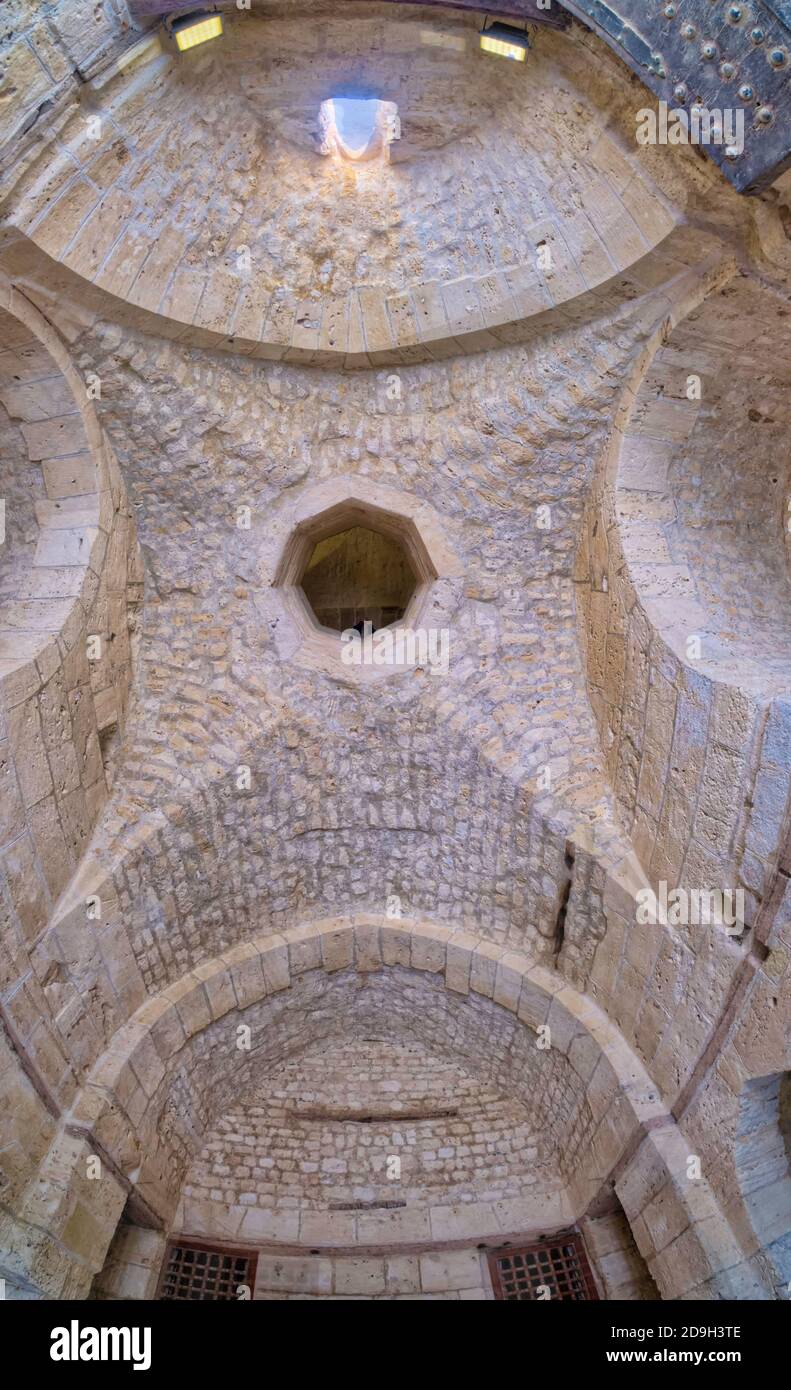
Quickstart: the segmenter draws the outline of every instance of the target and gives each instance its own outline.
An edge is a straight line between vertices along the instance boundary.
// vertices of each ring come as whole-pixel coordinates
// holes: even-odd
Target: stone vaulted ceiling
[[[567,28],[572,16],[598,34],[656,95],[670,106],[689,110],[696,101],[716,111],[734,107],[744,112],[747,131],[746,149],[734,160],[726,156],[722,147],[709,146],[707,151],[738,190],[753,192],[772,183],[791,162],[788,134],[789,74],[791,67],[791,10],[786,0],[753,0],[749,3],[712,5],[711,0],[686,0],[682,3],[648,3],[644,0],[615,0],[611,5],[598,0],[554,0],[542,7],[533,0],[502,0],[494,13],[531,24],[558,29]],[[177,0],[130,0],[130,12],[142,21],[183,11]],[[451,8],[480,12],[473,0],[455,0]],[[416,5],[436,6],[439,0],[416,0]],[[220,0],[219,9],[233,4],[235,0]]]
[[[0,936],[3,1114],[0,1264],[25,1295],[87,1296],[119,1228],[172,1232],[328,1249],[519,1237],[588,1219],[616,1200],[661,1297],[775,1297],[783,1282],[785,1191],[771,1233],[752,1218],[750,1125],[767,1095],[777,1112],[789,1063],[791,671],[788,590],[789,211],[784,181],[744,199],[696,149],[637,144],[634,117],[646,93],[594,31],[538,24],[528,67],[490,63],[469,13],[382,4],[272,5],[228,15],[224,39],[180,58],[165,37],[127,64],[130,14],[119,2],[85,12],[75,0],[31,24],[17,5],[5,77],[36,96],[31,112],[0,107],[7,158],[0,231],[0,404],[8,539],[0,579],[2,884]],[[339,631],[317,620],[300,587],[315,546],[355,527],[386,536],[410,567],[409,622],[449,638],[447,664],[416,649],[377,669],[346,665]],[[437,1145],[415,1139],[410,1195],[384,1215],[353,1190],[364,1141],[309,1129],[356,1102],[382,1106],[381,1049],[391,1048],[409,1107],[427,1105],[432,1068],[456,1080],[465,1114],[428,1116]],[[319,111],[351,79],[399,108],[400,132],[384,157],[356,165],[321,149]],[[464,1166],[437,1197],[455,1122],[473,1134],[506,1116],[535,1146],[542,1187],[511,1162]],[[739,923],[644,919],[650,894],[711,888],[743,894]],[[277,1181],[224,1154],[233,1120],[279,1152]],[[308,1089],[323,1048],[334,1060],[327,1115],[293,1115],[291,1087]],[[291,1127],[302,1126],[344,1194],[285,1161]],[[82,1176],[93,1154],[105,1165],[102,1185]],[[688,1153],[701,1156],[701,1186],[687,1177]],[[427,23],[455,44],[423,42]],[[356,1092],[344,1073],[371,1068]]]

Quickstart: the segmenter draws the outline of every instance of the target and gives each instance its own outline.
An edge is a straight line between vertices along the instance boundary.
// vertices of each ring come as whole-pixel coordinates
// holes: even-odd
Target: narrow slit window
[[[320,147],[324,154],[334,154],[346,160],[357,162],[389,157],[389,146],[402,135],[396,103],[381,100],[338,95],[322,103],[319,114]]]

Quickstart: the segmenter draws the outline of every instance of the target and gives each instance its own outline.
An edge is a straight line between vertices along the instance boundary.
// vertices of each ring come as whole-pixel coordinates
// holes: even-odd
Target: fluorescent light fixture
[[[527,34],[523,31],[502,23],[496,23],[480,31],[480,47],[484,51],[519,62],[525,62],[529,51],[529,42]]]
[[[196,12],[184,16],[175,21],[172,26],[172,32],[180,51],[186,51],[212,39],[220,37],[223,32],[223,25],[222,16],[218,14]]]

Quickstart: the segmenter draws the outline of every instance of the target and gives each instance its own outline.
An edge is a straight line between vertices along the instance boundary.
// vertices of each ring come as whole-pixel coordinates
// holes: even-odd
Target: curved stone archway
[[[130,1262],[142,1297],[167,1236],[212,1238],[296,1261],[308,1249],[440,1262],[468,1246],[587,1230],[614,1215],[650,1265],[649,1298],[779,1298],[779,1228],[742,1182],[751,1098],[791,1064],[791,889],[787,461],[781,455],[788,383],[788,184],[745,201],[698,152],[635,140],[635,83],[597,38],[576,25],[537,34],[522,71],[481,53],[475,15],[307,0],[298,20],[277,0],[252,15],[228,3],[227,39],[180,56],[162,31],[128,47],[126,1],[52,0],[41,23],[12,0],[0,137],[13,141],[2,191],[0,388],[10,525],[0,642],[0,1274],[25,1297],[117,1296],[114,1272]],[[367,1182],[362,1140],[347,1173],[316,1182],[224,1181],[224,1142],[236,1116],[267,1149],[281,1092],[305,1083],[321,1099],[286,1139],[322,1148],[346,1098],[383,1124],[359,1074],[386,1065],[390,1048],[420,1115],[431,1069],[466,1099],[470,1135],[510,1128],[535,1158],[498,1164],[495,1139],[477,1171],[448,1152],[390,1206],[384,1182]],[[367,605],[449,635],[449,662],[393,661],[395,679],[368,681],[343,670],[337,629],[317,626],[298,594],[310,545],[337,526],[368,521],[404,549],[417,585],[368,590]],[[352,67],[370,94],[399,108],[388,159],[340,160],[321,154],[321,104],[347,89]],[[711,888],[744,894],[738,924],[649,913],[659,886],[699,899]],[[315,1077],[326,1056],[343,1079],[325,1097]],[[764,151],[779,134],[748,99]]]
[[[745,893],[748,928],[768,890],[783,838],[788,789],[785,747],[788,736],[788,547],[784,527],[789,489],[788,466],[779,441],[791,352],[783,287],[766,285],[758,314],[734,266],[726,257],[699,282],[681,282],[670,315],[658,324],[623,393],[616,429],[597,469],[580,550],[579,612],[591,699],[611,784],[640,861],[654,884],[663,880],[673,889],[681,880]],[[763,406],[749,406],[747,380],[758,381]],[[722,460],[734,446],[738,461],[727,476]],[[767,466],[755,473],[756,452]]]
[[[56,902],[81,860],[117,773],[121,737],[128,715],[132,680],[135,614],[141,599],[142,576],[133,523],[118,465],[99,425],[90,383],[81,377],[60,334],[27,297],[0,276],[0,397],[5,421],[1,484],[9,538],[0,558],[0,860],[3,876],[1,1026],[4,1077],[19,1067],[15,1106],[7,1113],[3,1202],[13,1210],[78,1088],[77,1051],[98,1041],[97,1017],[66,976],[61,947],[48,930]],[[84,929],[79,944],[88,969],[96,970],[99,953],[95,940],[88,950]],[[64,1039],[81,1040],[73,1053]]]
[[[466,1042],[479,1067],[491,1068],[518,1092],[525,1056],[565,1072],[568,1093],[589,1112],[590,1123],[567,1175],[568,1200],[554,1215],[567,1221],[580,1217],[605,1184],[613,1183],[663,1297],[701,1296],[698,1288],[726,1289],[744,1277],[744,1260],[703,1179],[688,1177],[687,1143],[658,1097],[653,1081],[601,1011],[543,967],[479,939],[431,924],[365,919],[325,921],[231,949],[148,1002],[117,1035],[106,1055],[95,1065],[42,1169],[49,1228],[61,1248],[70,1248],[70,1277],[85,1284],[99,1270],[124,1205],[141,1204],[149,1219],[170,1226],[186,1164],[200,1142],[214,1107],[235,1091],[250,1062],[240,1061],[235,1029],[246,1021],[260,1041],[262,1059],[283,1056],[309,1030],[329,1032],[322,1006],[323,982],[347,984],[353,977],[396,983],[393,1000],[404,997],[422,975],[456,1000],[461,1032],[454,1046],[465,1056],[464,1029],[477,1009],[479,1021]],[[518,1201],[430,1212],[423,1237],[524,1234],[547,1226],[544,1204]],[[391,1212],[385,1221],[326,1213],[319,1224],[308,1215],[303,1237],[309,1246],[415,1241],[414,1214]],[[223,1236],[267,1233],[270,1240],[300,1243],[300,1226],[293,1214],[255,1227],[244,1208],[217,1218]],[[22,1207],[16,1259],[45,1214],[34,1191]],[[94,1185],[77,1177],[91,1154],[103,1156],[104,1180]],[[550,1050],[534,1047],[536,1029],[549,1027]],[[197,1064],[208,1087],[189,1085],[190,1066]],[[677,1229],[680,1248],[664,1233]],[[426,1026],[442,1031],[427,1013]],[[337,999],[344,1018],[343,987]]]
[[[606,132],[586,94],[591,62],[567,37],[546,32],[547,77],[534,70],[529,84],[501,71],[494,92],[468,16],[452,16],[463,45],[449,53],[421,42],[421,28],[393,11],[386,26],[365,15],[315,17],[315,40],[323,62],[304,50],[304,22],[287,16],[230,15],[220,53],[175,54],[152,48],[152,60],[116,76],[97,102],[98,133],[86,141],[77,115],[51,144],[46,180],[31,169],[15,188],[9,223],[20,236],[10,253],[17,269],[25,260],[39,278],[48,258],[77,279],[82,302],[99,306],[103,296],[113,296],[112,313],[128,313],[152,330],[270,359],[363,367],[437,359],[498,346],[523,331],[525,321],[558,310],[632,269],[640,282],[641,262],[678,228],[678,212],[642,172],[633,148]],[[376,161],[355,165],[355,192],[345,212],[337,197],[338,169],[320,153],[322,104],[352,79],[397,104],[402,125],[396,190]],[[454,214],[442,204],[451,167],[460,186],[469,186],[468,221],[480,224],[486,254],[453,233]],[[537,200],[535,214],[525,219],[517,190],[527,181],[542,183],[544,162],[553,166],[554,207]],[[569,154],[561,160],[552,131],[558,86],[580,91],[580,101],[566,103]],[[591,177],[582,212],[575,206],[573,157],[584,149]],[[282,194],[274,207],[259,186],[256,172],[265,140],[268,167]],[[294,223],[323,251],[323,284],[314,283],[315,256],[305,256]],[[169,131],[167,154],[147,135],[153,102]],[[193,226],[188,200],[197,189],[217,209]],[[402,254],[395,262],[384,250],[379,224],[397,228]],[[419,230],[429,217],[449,226],[431,250]],[[373,230],[359,250],[353,216],[361,204]],[[237,133],[206,163],[205,149],[223,127]],[[598,81],[615,83],[616,66],[602,47]],[[332,241],[325,234],[330,212],[343,221]],[[191,123],[206,130],[206,142],[189,139]]]
[[[39,311],[7,281],[1,286],[2,340],[4,349],[0,366],[0,400],[9,421],[17,425],[18,434],[5,454],[1,487],[8,517],[0,618],[0,658],[4,680],[13,675],[22,687],[27,683],[23,668],[52,664],[51,649],[59,636],[68,655],[81,637],[100,576],[113,514],[109,464],[88,389],[73,367],[63,344]]]

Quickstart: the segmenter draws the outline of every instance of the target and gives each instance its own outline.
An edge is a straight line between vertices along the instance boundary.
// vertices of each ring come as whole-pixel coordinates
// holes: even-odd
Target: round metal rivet
[[[735,160],[739,158],[740,150],[735,146],[727,146],[725,149],[725,155],[730,160]]]
[[[715,44],[711,42],[707,42],[702,45],[701,50],[701,55],[704,60],[710,61],[717,57],[717,48]]]
[[[669,19],[674,18],[677,12],[677,5],[670,3],[665,5],[664,12],[665,16]]]
[[[773,67],[778,68],[784,66],[787,60],[787,56],[785,50],[776,48],[769,52],[769,62]]]
[[[753,43],[757,45],[762,44],[765,38],[765,33],[763,29],[759,28],[754,28],[751,32],[751,38]]]
[[[761,106],[756,113],[756,120],[763,125],[768,125],[773,120],[774,112],[772,108],[768,106]]]
[[[745,102],[751,102],[754,98],[754,88],[749,84],[744,84],[739,88],[738,95],[741,100]]]
[[[685,102],[688,95],[688,89],[685,83],[678,83],[674,88],[674,98],[680,102]]]
[[[731,23],[739,23],[743,16],[743,8],[739,5],[730,5],[728,12],[728,18]]]
[[[681,32],[683,37],[688,40],[694,40],[698,31],[693,24],[687,23],[682,28]]]
[[[720,68],[720,74],[724,81],[728,81],[733,80],[736,75],[736,68],[734,64],[730,62],[724,62]]]

